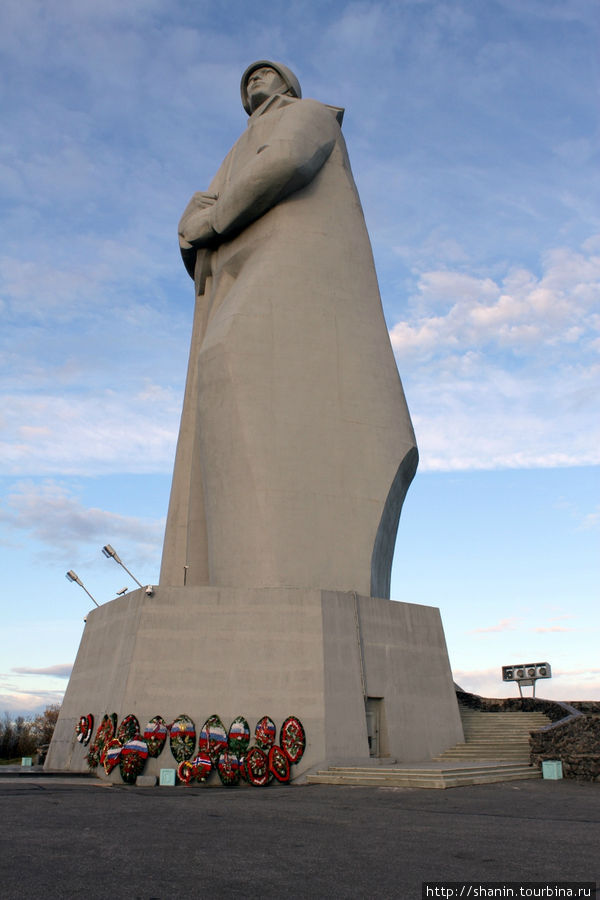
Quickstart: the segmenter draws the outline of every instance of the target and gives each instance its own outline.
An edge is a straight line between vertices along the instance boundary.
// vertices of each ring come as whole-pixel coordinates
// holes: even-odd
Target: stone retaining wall
[[[532,764],[541,767],[543,760],[558,760],[562,761],[563,777],[589,781],[600,781],[600,716],[596,714],[580,714],[569,717],[536,732],[530,733],[530,759]]]

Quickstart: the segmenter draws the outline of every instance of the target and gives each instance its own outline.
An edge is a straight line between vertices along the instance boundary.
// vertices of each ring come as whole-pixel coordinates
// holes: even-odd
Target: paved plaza
[[[266,788],[144,788],[104,785],[94,779],[15,776],[1,778],[2,846],[0,880],[2,900],[73,898],[138,898],[142,900],[184,898],[420,898],[422,881],[600,881],[600,784],[537,780],[465,787],[442,791],[396,788],[272,785]]]

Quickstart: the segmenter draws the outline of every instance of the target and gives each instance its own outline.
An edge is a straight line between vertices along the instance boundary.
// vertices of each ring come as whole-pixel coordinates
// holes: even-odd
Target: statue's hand
[[[214,204],[217,199],[217,195],[206,192],[199,191],[194,193],[186,209],[186,212],[192,208],[197,209],[205,208]]]
[[[210,223],[210,207],[217,201],[217,196],[206,192],[196,192],[192,197],[180,221],[178,229],[180,244],[183,248],[188,249],[192,247],[205,247],[215,242],[216,234]]]

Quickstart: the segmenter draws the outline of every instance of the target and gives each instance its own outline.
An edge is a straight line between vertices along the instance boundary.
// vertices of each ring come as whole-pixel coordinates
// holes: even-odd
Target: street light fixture
[[[522,686],[533,686],[533,691],[532,696],[535,697],[536,680],[541,679],[551,678],[552,674],[551,665],[547,662],[540,662],[536,663],[507,665],[502,667],[502,681],[507,682],[513,681],[517,684],[521,697],[523,697]]]
[[[77,575],[73,570],[69,570],[66,574],[66,578],[71,582],[75,582],[85,591],[95,604],[98,608],[100,606],[95,599],[91,594]]]
[[[128,574],[138,585],[141,589],[143,586],[124,564],[113,547],[109,543],[102,548],[102,552],[106,558],[113,558]]]

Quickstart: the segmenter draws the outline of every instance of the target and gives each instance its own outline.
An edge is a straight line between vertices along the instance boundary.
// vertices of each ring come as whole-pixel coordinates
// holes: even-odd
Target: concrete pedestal
[[[198,731],[210,714],[218,714],[227,729],[235,716],[244,715],[253,730],[257,720],[268,714],[279,729],[286,716],[295,715],[303,722],[307,740],[305,756],[292,770],[294,780],[324,764],[372,762],[369,746],[381,756],[402,761],[423,761],[464,739],[439,612],[436,608],[365,597],[350,593],[291,588],[251,589],[204,587],[157,587],[151,597],[140,589],[90,612],[45,766],[52,769],[85,770],[87,749],[76,741],[75,727],[80,715],[94,714],[94,733],[104,713],[116,712],[120,721],[126,714],[136,714],[142,729],[153,716],[160,715],[169,723],[182,713],[191,717]],[[167,743],[160,757],[147,763],[145,774],[157,775],[161,768],[176,766]]]

